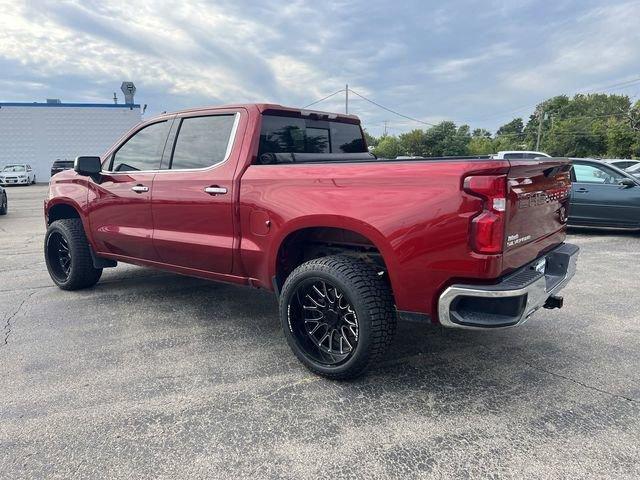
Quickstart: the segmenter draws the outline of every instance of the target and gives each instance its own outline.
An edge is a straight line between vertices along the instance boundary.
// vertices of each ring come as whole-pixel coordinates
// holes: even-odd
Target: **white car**
[[[12,164],[4,166],[0,172],[0,185],[28,185],[36,183],[35,173],[30,165],[26,164]]]
[[[542,152],[532,151],[500,151],[496,154],[492,155],[491,159],[530,159],[542,157],[551,158],[548,154]]]
[[[601,159],[601,161],[615,166],[623,170],[628,169],[640,163],[640,160],[628,159],[605,159]]]

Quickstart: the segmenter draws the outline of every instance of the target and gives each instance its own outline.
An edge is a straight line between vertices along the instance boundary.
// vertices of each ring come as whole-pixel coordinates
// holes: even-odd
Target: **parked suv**
[[[60,159],[56,159],[53,163],[51,169],[50,174],[52,178],[54,175],[63,171],[73,169],[74,165],[74,161],[65,159],[64,160]]]
[[[571,166],[567,159],[543,158],[522,160],[452,159],[380,160],[369,153],[358,117],[259,104],[188,110],[159,116],[134,128],[101,157],[77,157],[73,171],[63,171],[52,178],[46,205],[45,261],[52,279],[61,289],[74,290],[95,285],[104,269],[119,261],[158,268],[182,274],[271,290],[278,297],[283,333],[296,356],[312,371],[333,378],[355,377],[383,355],[395,332],[397,316],[453,328],[488,330],[519,325],[539,309],[563,306],[557,293],[574,275],[579,247],[564,243]]]

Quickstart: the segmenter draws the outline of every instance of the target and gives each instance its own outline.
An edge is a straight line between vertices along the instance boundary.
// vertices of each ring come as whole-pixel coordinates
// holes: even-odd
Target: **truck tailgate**
[[[505,242],[503,262],[504,272],[517,268],[541,255],[564,241],[571,186],[570,173],[570,160],[565,158],[541,158],[533,160],[511,160],[507,181],[507,217],[505,231]]]

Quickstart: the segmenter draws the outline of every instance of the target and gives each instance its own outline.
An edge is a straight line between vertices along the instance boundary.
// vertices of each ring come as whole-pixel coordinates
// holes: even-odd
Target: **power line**
[[[341,89],[333,93],[322,98],[302,107],[303,108],[307,108],[311,106],[324,101],[336,95],[345,91],[345,89]]]
[[[380,108],[396,115],[415,122],[430,126],[435,126],[435,124],[420,120],[398,112],[382,105],[360,94],[352,89],[349,89],[350,92],[353,93],[364,100]]]

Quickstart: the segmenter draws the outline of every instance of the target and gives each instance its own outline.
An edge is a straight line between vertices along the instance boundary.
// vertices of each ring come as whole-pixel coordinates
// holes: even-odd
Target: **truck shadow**
[[[386,392],[402,404],[401,396],[426,398],[435,395],[448,399],[449,407],[474,401],[480,393],[492,410],[509,404],[516,395],[547,395],[550,382],[558,385],[558,379],[545,372],[562,368],[563,361],[590,363],[583,353],[563,342],[557,341],[543,328],[525,326],[513,330],[490,332],[458,331],[419,323],[399,322],[396,338],[382,362],[366,376],[350,382],[336,382],[314,377],[298,362],[290,351],[282,334],[275,295],[270,292],[145,270],[135,274],[125,273],[111,276],[104,284],[99,284],[92,292],[124,301],[122,291],[131,296],[132,301],[144,294],[148,316],[171,327],[172,335],[182,336],[187,332],[198,332],[198,337],[182,340],[199,346],[201,358],[208,364],[212,379],[222,366],[216,364],[221,353],[240,362],[247,353],[253,358],[252,364],[244,364],[245,374],[251,377],[269,378],[278,384],[286,379],[307,378],[338,391],[347,398],[358,395],[373,399]],[[213,351],[222,344],[228,344],[229,352]],[[245,353],[236,347],[240,345],[251,350]],[[570,383],[560,382],[564,389]]]

